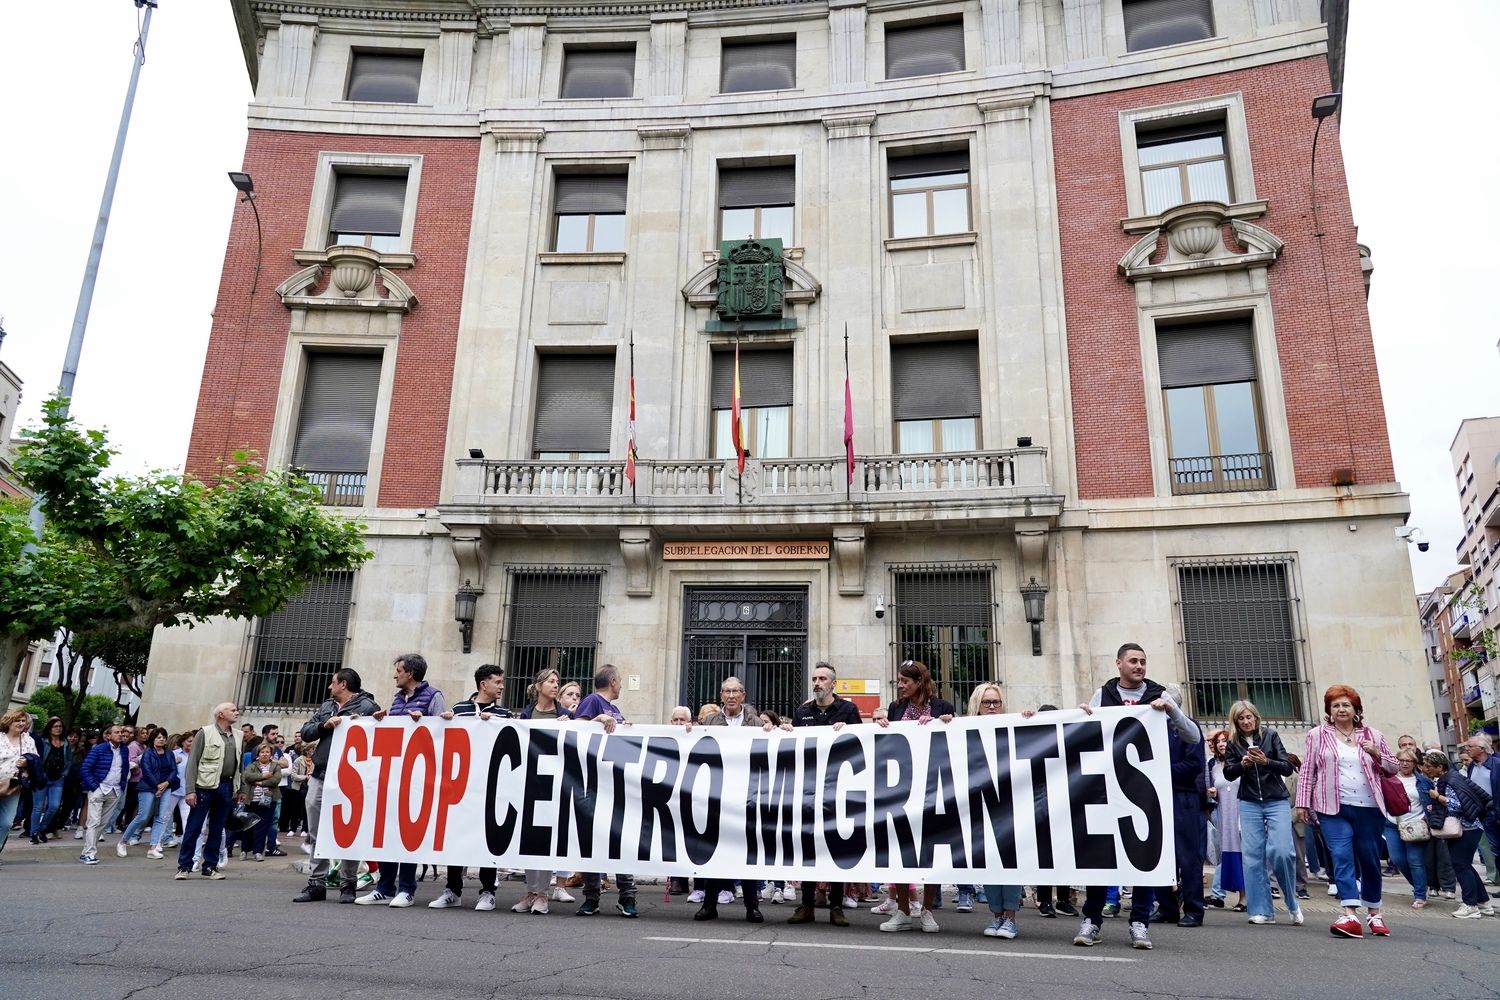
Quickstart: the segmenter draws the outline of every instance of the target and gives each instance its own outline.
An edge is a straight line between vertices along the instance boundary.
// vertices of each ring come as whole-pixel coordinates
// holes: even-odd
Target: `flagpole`
[[[738,474],[737,479],[737,502],[743,505],[743,479],[744,465],[743,432],[741,421],[739,371],[740,324],[736,322],[733,396],[732,433],[737,451]]]
[[[636,406],[635,393],[633,326],[629,331],[629,434],[627,462],[631,469],[630,479],[632,499],[633,504],[637,502],[636,485],[636,451],[635,436]]]
[[[844,325],[844,350],[846,415],[848,410],[850,387],[849,358],[849,342],[848,325],[847,320]],[[846,468],[846,503],[852,503],[852,484],[853,472],[852,468]],[[852,435],[846,442],[846,456],[852,441]],[[852,428],[846,427],[846,436]]]

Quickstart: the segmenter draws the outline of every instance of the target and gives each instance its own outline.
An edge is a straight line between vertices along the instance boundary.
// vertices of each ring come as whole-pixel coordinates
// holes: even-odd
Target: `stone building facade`
[[[1109,675],[1120,642],[1144,644],[1157,679],[1182,681],[1194,713],[1213,721],[1246,695],[1288,728],[1317,719],[1328,683],[1358,684],[1374,719],[1417,732],[1434,728],[1404,546],[1392,536],[1409,509],[1392,468],[1335,116],[1317,125],[1307,109],[1341,77],[1342,5],[1303,0],[862,0],[487,4],[233,1],[255,94],[244,168],[255,179],[263,244],[243,207],[231,233],[188,462],[199,472],[244,445],[323,484],[331,505],[366,522],[375,558],[354,576],[323,581],[266,622],[227,622],[160,635],[149,672],[145,716],[184,725],[223,696],[241,699],[249,719],[299,718],[339,663],[357,668],[383,700],[394,653],[424,651],[439,685],[457,695],[481,661],[506,664],[512,702],[538,667],[581,678],[606,661],[623,668],[629,717],[662,721],[674,705],[712,700],[725,673],[740,673],[759,706],[783,712],[803,696],[811,663],[828,658],[863,706],[890,699],[899,661],[921,658],[958,701],[982,678],[1003,681],[1013,708],[1076,704]],[[746,320],[726,314],[719,261],[744,240],[779,249],[777,310]],[[749,457],[741,473],[729,433],[736,351]],[[845,465],[845,373],[852,404],[854,465]],[[633,388],[635,479],[626,477]]]

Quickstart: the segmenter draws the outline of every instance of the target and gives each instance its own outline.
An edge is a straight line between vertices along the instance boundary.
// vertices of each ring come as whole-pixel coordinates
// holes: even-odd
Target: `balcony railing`
[[[967,453],[875,455],[857,457],[853,483],[846,485],[845,457],[764,459],[749,459],[743,478],[737,475],[734,460],[670,460],[638,462],[634,496],[621,461],[461,460],[455,498],[476,497],[479,503],[543,503],[563,501],[597,505],[631,504],[666,505],[685,503],[838,503],[1046,495],[1050,492],[1044,447]]]
[[[364,506],[368,478],[366,473],[328,472],[298,470],[302,478],[322,491],[322,504],[332,506]]]
[[[1211,494],[1274,489],[1270,452],[1231,455],[1173,458],[1169,460],[1173,495]]]

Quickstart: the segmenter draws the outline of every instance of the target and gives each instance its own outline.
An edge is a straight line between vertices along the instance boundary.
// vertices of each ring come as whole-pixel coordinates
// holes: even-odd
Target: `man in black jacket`
[[[314,849],[319,828],[323,787],[332,745],[332,735],[337,726],[349,719],[374,715],[380,708],[370,695],[362,690],[360,674],[349,668],[341,668],[333,674],[328,687],[330,697],[302,728],[300,734],[304,743],[316,743],[313,755],[313,772],[307,781],[306,802],[308,838],[306,842],[310,851]],[[331,863],[325,858],[315,858],[308,871],[309,882],[293,902],[321,901],[326,898],[326,878]],[[358,863],[358,859],[339,861],[340,903],[354,903]]]
[[[493,718],[511,718],[512,714],[502,703],[505,687],[504,669],[496,664],[483,664],[474,671],[476,690],[469,698],[440,713],[441,718],[448,720],[456,718],[475,718],[486,721]],[[461,907],[461,900],[465,867],[450,865],[447,869],[445,891],[428,905],[429,908]],[[481,890],[475,908],[481,911],[495,910],[496,900],[497,869],[493,867],[479,868]],[[525,910],[518,909],[514,912],[529,912],[532,900],[527,898]]]
[[[1205,907],[1202,877],[1207,835],[1206,807],[1208,802],[1203,740],[1188,742],[1179,735],[1175,726],[1168,726],[1172,778],[1175,844],[1178,885],[1177,891],[1167,890],[1157,892],[1160,910],[1154,919],[1190,928],[1202,926]],[[1168,684],[1163,696],[1180,706],[1182,698],[1179,684]]]

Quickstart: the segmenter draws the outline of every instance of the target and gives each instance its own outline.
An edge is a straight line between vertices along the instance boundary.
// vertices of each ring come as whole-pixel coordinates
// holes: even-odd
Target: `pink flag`
[[[847,476],[847,483],[852,484],[855,472],[854,427],[854,420],[850,382],[847,372],[844,389],[844,441],[846,448]]]

